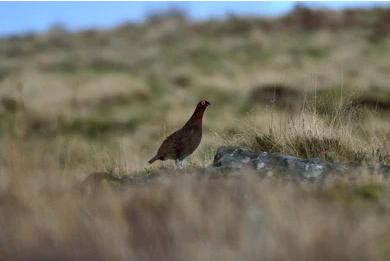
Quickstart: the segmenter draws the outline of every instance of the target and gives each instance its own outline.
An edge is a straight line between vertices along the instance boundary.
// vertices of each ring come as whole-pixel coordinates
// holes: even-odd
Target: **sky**
[[[283,15],[295,6],[297,2],[239,2],[234,2],[0,2],[0,36],[18,35],[33,32],[44,32],[53,25],[63,25],[68,31],[77,31],[86,29],[97,28],[107,29],[121,24],[127,21],[139,22],[145,19],[148,14],[166,11],[173,8],[183,10],[192,19],[197,21],[212,18],[222,18],[228,14],[245,15],[274,16]],[[390,6],[390,2],[359,2],[351,1],[349,2],[300,2],[304,5],[316,8],[340,9],[354,7]]]

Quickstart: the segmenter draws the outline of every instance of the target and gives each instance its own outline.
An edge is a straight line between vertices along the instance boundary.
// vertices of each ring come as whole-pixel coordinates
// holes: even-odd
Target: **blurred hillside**
[[[325,126],[337,115],[344,111],[352,112],[351,108],[367,108],[375,113],[375,117],[365,119],[378,119],[385,137],[390,134],[385,119],[390,109],[390,26],[390,9],[352,10],[339,11],[313,10],[298,6],[290,13],[282,17],[272,19],[231,16],[224,20],[196,23],[189,21],[182,12],[175,10],[165,13],[151,15],[145,23],[138,24],[128,23],[109,31],[92,30],[76,33],[70,33],[60,25],[55,25],[45,34],[5,38],[0,40],[0,108],[1,126],[2,132],[33,139],[67,137],[96,138],[99,143],[105,138],[127,137],[129,143],[137,149],[143,162],[151,153],[164,135],[181,125],[191,112],[198,99],[207,98],[214,106],[207,112],[205,150],[220,142],[212,134],[235,137],[240,136],[242,123],[237,124],[238,119],[266,131],[274,126],[268,120],[271,111],[275,121],[286,122],[291,115],[305,113],[319,115]],[[364,115],[354,110],[354,115],[360,126]],[[362,135],[368,131],[357,128]],[[202,158],[211,156],[203,151]]]
[[[343,46],[345,41],[353,39],[364,44],[381,44],[382,49],[386,47],[386,39],[389,33],[390,9],[363,9],[336,11],[313,10],[298,6],[288,15],[274,19],[237,17],[233,15],[224,20],[195,23],[189,21],[181,11],[175,10],[149,16],[147,22],[139,24],[129,23],[110,31],[91,30],[78,33],[67,33],[66,29],[60,25],[53,25],[46,34],[9,37],[1,40],[2,78],[18,70],[34,69],[43,72],[124,72],[138,74],[144,71],[159,73],[164,70],[176,69],[185,65],[199,72],[209,74],[247,65],[258,66],[266,64],[270,67],[275,64],[269,62],[281,56],[288,56],[291,60],[285,59],[284,63],[290,62],[294,67],[302,66],[297,59],[316,58],[320,60],[329,60],[335,52]],[[370,45],[364,47],[353,46],[357,55],[367,55]]]

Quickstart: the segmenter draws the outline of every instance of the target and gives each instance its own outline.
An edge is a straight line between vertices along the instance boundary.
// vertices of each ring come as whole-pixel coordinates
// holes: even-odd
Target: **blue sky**
[[[4,36],[29,32],[43,32],[49,28],[52,24],[62,24],[69,30],[73,31],[91,28],[109,28],[127,21],[141,21],[150,13],[168,10],[172,8],[178,8],[184,10],[192,20],[203,20],[211,17],[220,18],[229,13],[233,13],[239,15],[260,15],[275,16],[284,14],[294,7],[295,2],[0,2],[0,36]],[[390,2],[355,2],[303,2],[304,5],[319,8],[324,7],[332,9],[339,9],[352,7],[390,6]]]

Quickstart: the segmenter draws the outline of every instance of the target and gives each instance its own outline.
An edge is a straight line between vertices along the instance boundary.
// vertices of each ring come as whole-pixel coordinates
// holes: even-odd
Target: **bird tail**
[[[155,156],[147,162],[150,164],[151,164],[155,161],[158,160],[158,155]]]

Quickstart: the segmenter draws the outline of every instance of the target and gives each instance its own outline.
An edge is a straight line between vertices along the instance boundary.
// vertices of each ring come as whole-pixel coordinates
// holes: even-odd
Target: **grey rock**
[[[220,146],[217,151],[212,166],[221,169],[228,169],[235,170],[249,167],[255,170],[259,173],[267,176],[280,175],[288,175],[309,180],[319,180],[330,174],[342,174],[356,169],[357,168],[347,164],[329,162],[318,158],[304,159],[279,153],[255,152],[245,148],[238,147]],[[390,175],[390,166],[381,165],[379,166],[367,166],[368,171],[376,171],[386,175]]]
[[[159,180],[178,177],[191,177],[213,179],[241,177],[243,173],[248,173],[242,170],[250,170],[261,175],[268,176],[274,176],[278,175],[310,181],[320,181],[329,175],[340,175],[346,173],[361,173],[361,170],[371,173],[380,173],[386,177],[390,177],[390,166],[382,164],[372,165],[365,165],[358,163],[345,164],[326,161],[318,158],[304,159],[279,153],[256,152],[246,148],[227,146],[222,146],[218,148],[211,166],[202,168],[196,167],[188,167],[184,169],[177,169],[165,168],[136,173],[132,173],[132,175],[116,175],[106,172],[98,172],[90,174],[83,183],[83,187],[88,188],[93,192],[104,183],[108,183],[114,187],[120,189],[127,187],[121,185],[143,185],[150,184]]]

